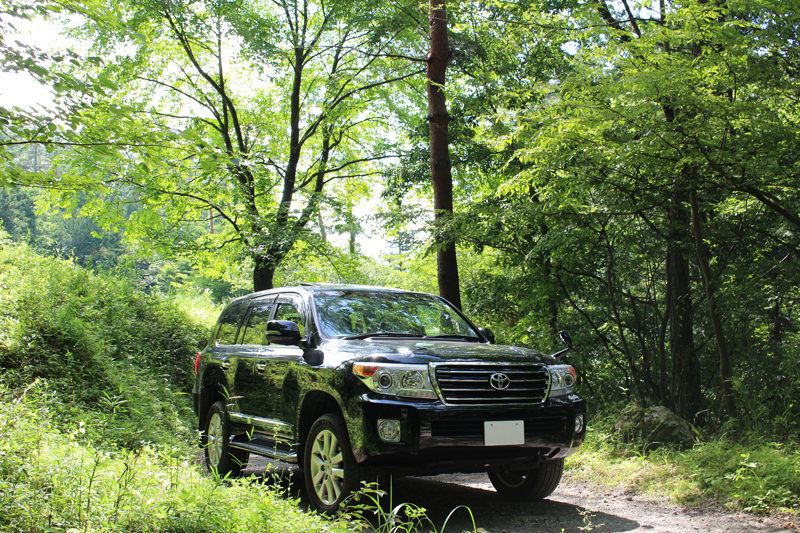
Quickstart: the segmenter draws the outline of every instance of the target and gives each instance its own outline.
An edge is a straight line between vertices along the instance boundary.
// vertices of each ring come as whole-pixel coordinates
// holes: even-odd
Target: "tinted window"
[[[232,302],[221,315],[219,321],[219,326],[217,331],[216,340],[217,344],[235,344],[236,335],[244,313],[247,308],[248,302],[246,299]]]
[[[296,303],[279,302],[276,312],[274,320],[286,320],[294,322],[298,327],[300,331],[301,337],[305,335],[305,320],[302,312]]]
[[[326,291],[315,296],[316,305],[321,325],[330,336],[346,336],[385,332],[402,333],[416,336],[459,335],[478,338],[478,334],[459,313],[439,299],[429,295],[386,292],[346,291]]]
[[[266,333],[267,325],[272,308],[272,304],[263,304],[252,308],[248,317],[241,343],[244,344],[255,344],[268,345],[269,341]]]

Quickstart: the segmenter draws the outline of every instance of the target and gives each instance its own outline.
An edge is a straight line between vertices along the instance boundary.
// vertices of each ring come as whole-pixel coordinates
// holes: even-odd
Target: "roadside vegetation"
[[[174,300],[159,293],[145,294],[124,277],[92,273],[70,261],[43,257],[26,246],[6,245],[0,251],[0,465],[0,530],[22,532],[45,531],[127,531],[131,532],[188,531],[345,531],[349,526],[346,521],[333,522],[301,512],[295,501],[281,497],[278,489],[266,484],[221,480],[203,472],[196,462],[197,440],[188,395],[193,378],[193,354],[204,341],[207,327],[175,304]],[[207,303],[185,297],[177,300],[202,315]]]
[[[42,256],[26,246],[6,243],[0,251],[0,480],[0,494],[7,503],[0,512],[0,529],[19,531],[251,531],[344,531],[354,527],[354,517],[331,521],[301,512],[298,505],[275,484],[222,480],[203,472],[196,460],[196,435],[188,395],[193,377],[192,356],[203,344],[207,325],[217,308],[202,291],[167,296],[156,291],[147,294],[124,276],[90,272],[71,261]],[[648,450],[648,443],[623,443],[611,430],[611,423],[596,414],[586,445],[568,463],[568,478],[637,493],[664,496],[689,504],[713,501],[750,513],[797,512],[800,492],[800,449],[790,440],[767,439],[766,427],[719,433],[685,452],[663,448]],[[364,498],[359,513],[373,517],[378,501]],[[377,514],[387,521],[394,518],[385,510]]]
[[[598,490],[610,490],[659,498],[667,498],[678,503],[691,506],[712,503],[733,510],[758,514],[781,513],[800,514],[800,448],[796,442],[775,442],[763,436],[745,436],[721,435],[697,444],[689,450],[678,450],[667,447],[647,451],[647,443],[629,444],[620,442],[615,435],[602,431],[610,428],[600,423],[590,428],[589,436],[583,447],[567,461],[565,479],[597,485]]]

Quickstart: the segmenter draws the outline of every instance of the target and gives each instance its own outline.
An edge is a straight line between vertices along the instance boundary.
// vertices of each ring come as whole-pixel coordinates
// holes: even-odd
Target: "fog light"
[[[584,415],[580,415],[576,416],[575,421],[575,433],[577,434],[583,431],[584,427]]]
[[[401,437],[400,424],[400,420],[379,419],[377,425],[378,434],[381,440],[385,442],[399,442]]]

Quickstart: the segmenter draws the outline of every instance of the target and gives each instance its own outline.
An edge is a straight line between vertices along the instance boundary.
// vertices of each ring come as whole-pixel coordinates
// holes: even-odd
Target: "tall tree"
[[[750,362],[757,352],[764,368],[786,368],[798,357],[781,336],[798,326],[785,300],[798,294],[789,281],[800,275],[792,259],[798,254],[796,212],[800,197],[791,183],[797,179],[798,115],[792,102],[798,88],[795,73],[799,55],[791,7],[777,4],[685,1],[644,6],[598,1],[586,3],[531,2],[516,12],[505,30],[505,42],[513,42],[520,75],[499,81],[486,77],[496,88],[492,109],[476,132],[500,154],[513,150],[492,190],[473,195],[479,200],[459,209],[463,217],[461,242],[492,248],[506,269],[465,283],[493,297],[482,303],[482,312],[525,324],[544,337],[545,294],[558,301],[558,321],[584,332],[576,366],[603,384],[603,397],[670,405],[687,418],[723,419],[736,413],[732,393],[753,398],[763,381],[788,392],[785,379],[767,377],[768,372]],[[568,54],[568,65],[538,78],[521,69],[548,65],[548,54],[535,55],[539,46]],[[777,406],[785,394],[757,393],[763,403]],[[546,294],[548,264],[560,291]],[[539,307],[525,305],[531,291],[538,291]],[[540,256],[549,260],[540,270],[532,268]]]
[[[93,39],[92,54],[101,60],[93,75],[115,90],[95,100],[77,118],[83,126],[63,160],[104,185],[82,211],[102,219],[107,228],[125,227],[128,236],[166,252],[204,255],[206,264],[223,268],[230,263],[251,260],[254,290],[271,289],[276,269],[318,213],[326,185],[334,180],[364,178],[372,173],[371,163],[392,155],[383,141],[388,116],[383,92],[393,83],[419,74],[415,66],[389,57],[409,26],[405,13],[371,1],[245,0],[229,3],[156,0],[130,3],[123,0],[100,6],[90,13],[79,37]],[[57,200],[63,205],[76,203],[74,196],[63,193]],[[383,14],[377,22],[373,8]],[[213,220],[214,232],[205,231]]]
[[[448,41],[447,14],[444,0],[429,0],[430,40],[430,51],[428,56],[427,75],[428,115],[430,139],[430,163],[433,188],[435,219],[435,244],[437,252],[437,275],[440,295],[460,309],[461,305],[456,248],[454,239],[446,230],[446,222],[453,212],[453,191],[452,166],[450,158],[448,128],[450,118],[447,111],[445,87],[447,66],[450,56],[450,49]]]

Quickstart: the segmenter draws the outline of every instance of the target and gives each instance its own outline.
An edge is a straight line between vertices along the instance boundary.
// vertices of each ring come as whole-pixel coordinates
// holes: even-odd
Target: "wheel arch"
[[[337,399],[331,394],[327,392],[318,390],[311,390],[304,397],[301,406],[298,419],[298,439],[300,443],[300,450],[298,454],[299,460],[302,466],[304,454],[304,449],[309,431],[316,420],[321,416],[328,413],[339,414],[345,419],[345,423],[348,428],[348,435],[350,426],[347,415]]]
[[[228,395],[224,389],[224,387],[221,383],[217,383],[216,386],[207,384],[202,387],[200,397],[198,419],[198,428],[201,432],[205,428],[207,415],[212,405],[218,401],[225,401],[227,404],[227,399]]]

